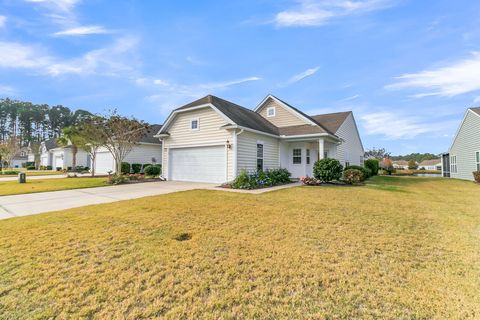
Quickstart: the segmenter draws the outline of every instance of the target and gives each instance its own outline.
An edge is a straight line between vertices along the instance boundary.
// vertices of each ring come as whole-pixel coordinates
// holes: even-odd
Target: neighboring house
[[[408,170],[409,169],[408,165],[408,161],[404,160],[395,160],[397,161],[392,161],[394,169]]]
[[[176,180],[220,183],[233,180],[242,169],[250,171],[284,168],[291,172],[293,179],[308,175],[313,176],[313,164],[319,159],[328,157],[339,159],[343,165],[363,165],[364,150],[352,112],[345,112],[313,116],[308,115],[272,95],[267,96],[253,111],[217,97],[210,95],[178,108],[171,113],[157,136],[163,143],[162,175],[169,180]]]
[[[28,148],[26,147],[22,147],[12,160],[11,165],[12,168],[21,168],[25,165],[28,160]]]
[[[420,169],[424,168],[425,170],[429,170],[436,171],[434,170],[441,171],[442,169],[442,159],[434,159],[432,160],[425,160],[418,164],[418,168]]]
[[[137,145],[136,144],[123,161],[131,164],[135,163],[144,164],[162,164],[162,152],[161,143],[158,138],[153,137],[161,129],[162,125],[150,125],[145,134]],[[106,174],[115,172],[115,162],[112,155],[107,148],[103,147],[97,151],[95,162],[95,174]]]
[[[64,147],[57,144],[56,138],[52,138],[41,143],[40,166],[51,166],[52,170],[63,169],[67,169],[72,166],[73,160],[73,155],[71,146]],[[79,166],[90,167],[90,158],[87,152],[79,148],[78,148],[76,156],[76,165]]]
[[[448,153],[442,156],[443,162],[443,175],[455,178],[469,180],[474,180],[472,172],[476,171],[480,171],[480,107],[475,108],[471,108],[466,111],[464,118],[454,138]]]

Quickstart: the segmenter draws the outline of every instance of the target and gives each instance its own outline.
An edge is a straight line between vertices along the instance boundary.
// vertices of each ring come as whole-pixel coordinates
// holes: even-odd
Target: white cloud
[[[343,99],[339,101],[343,102],[346,102],[358,99],[361,96],[358,94],[351,96]]]
[[[135,59],[132,54],[137,45],[138,39],[131,37],[123,37],[115,41],[112,45],[102,48],[90,51],[77,58],[69,59],[60,59],[46,52],[43,48],[11,42],[0,42],[0,67],[5,68],[11,68],[30,69],[42,74],[47,74],[53,76],[57,76],[65,74],[91,74],[114,75],[124,72],[133,72]]]
[[[101,26],[80,26],[57,32],[52,35],[57,36],[78,36],[94,34],[104,34],[111,33],[111,31]]]
[[[473,103],[480,103],[480,96],[479,96],[475,98],[474,99]]]
[[[10,86],[2,85],[0,85],[0,96],[11,96],[16,94],[16,89]]]
[[[7,17],[5,16],[0,15],[0,28],[4,27],[6,23]]]
[[[319,67],[314,67],[316,68],[311,68],[304,71],[291,77],[288,82],[289,84],[293,84],[294,83],[302,80],[315,74],[319,69]]]
[[[406,74],[396,78],[399,81],[384,88],[394,90],[411,88],[420,89],[429,89],[429,91],[418,93],[413,96],[419,98],[429,96],[436,96],[451,97],[480,90],[480,52],[474,52],[470,58],[454,62],[448,65],[443,66],[436,69],[427,70],[416,73]]]
[[[81,0],[25,0],[26,2],[43,4],[53,9],[60,10],[66,12],[68,12],[72,10],[77,4],[81,2]]]
[[[350,0],[298,0],[298,5],[294,8],[280,12],[275,16],[274,23],[279,27],[308,26],[321,26],[327,24],[333,19],[337,17],[347,16],[357,14],[383,9],[391,5],[391,0],[360,0],[356,1]]]
[[[360,117],[363,126],[368,135],[379,135],[384,136],[385,139],[389,140],[412,139],[422,134],[429,133],[442,133],[442,134],[452,126],[453,122],[444,122],[428,123],[413,117],[403,117],[397,113],[381,112],[380,113],[366,114]]]

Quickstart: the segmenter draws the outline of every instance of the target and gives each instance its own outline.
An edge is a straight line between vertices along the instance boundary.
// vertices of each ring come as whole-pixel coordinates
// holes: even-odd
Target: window
[[[345,167],[349,167],[350,166],[350,162],[349,161],[345,161]]]
[[[306,164],[310,164],[310,149],[306,149]]]
[[[364,166],[364,156],[360,156],[360,165],[363,166]]]
[[[191,122],[191,130],[198,130],[199,128],[199,119],[192,119]]]
[[[257,171],[262,171],[263,169],[263,144],[259,143],[257,143]]]
[[[301,164],[301,158],[302,160],[301,153],[301,149],[293,149],[293,164]]]
[[[476,167],[477,171],[480,171],[480,151],[477,151],[476,154]]]
[[[450,156],[450,167],[451,173],[457,173],[457,160],[456,156]]]
[[[267,117],[274,117],[276,112],[276,111],[275,107],[270,107],[268,108],[267,109]]]

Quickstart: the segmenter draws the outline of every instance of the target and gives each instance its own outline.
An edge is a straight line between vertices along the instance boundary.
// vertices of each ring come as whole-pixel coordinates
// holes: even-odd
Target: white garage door
[[[204,182],[221,183],[226,181],[225,146],[215,146],[211,147],[202,147],[192,148],[170,149],[169,152],[169,172],[170,180]]]
[[[110,152],[99,152],[96,154],[95,165],[95,174],[107,174],[114,171],[114,161],[113,157]]]
[[[62,156],[55,156],[54,160],[54,164],[53,169],[56,170],[56,168],[63,168],[64,161],[63,160]]]

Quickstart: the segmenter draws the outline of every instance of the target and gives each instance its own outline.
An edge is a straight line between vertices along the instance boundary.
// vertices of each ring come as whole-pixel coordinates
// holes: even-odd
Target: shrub
[[[148,166],[144,168],[145,175],[155,177],[159,176],[161,172],[161,166],[159,165],[148,165]]]
[[[379,161],[376,159],[367,159],[364,163],[365,168],[367,168],[371,170],[372,174],[372,176],[377,175],[378,175],[379,167]]]
[[[480,171],[477,171],[473,172],[473,174],[475,182],[480,183]]]
[[[4,170],[6,171],[1,171],[1,174],[6,175],[16,175],[20,173],[20,171],[16,170]]]
[[[395,170],[393,166],[393,162],[388,158],[386,158],[381,162],[380,167],[389,175],[390,175],[395,172]]]
[[[48,165],[44,168],[46,168],[46,170],[52,170],[52,166],[50,165]]]
[[[124,174],[128,174],[130,173],[130,169],[131,169],[130,163],[126,162],[122,162],[121,165],[121,173]]]
[[[132,166],[132,170],[134,174],[140,173],[142,169],[142,164],[136,163],[134,163],[130,166]]]
[[[289,183],[291,174],[285,169],[268,169],[270,170],[263,171],[261,170],[253,173],[249,173],[245,170],[241,170],[240,173],[230,185],[233,189],[254,189],[263,187],[267,187],[282,184]]]
[[[361,170],[351,168],[349,169],[344,170],[342,180],[347,184],[354,185],[352,184],[357,184],[363,181],[364,179],[364,174]]]
[[[371,170],[367,168],[361,167],[362,166],[351,165],[353,166],[349,166],[345,167],[345,170],[352,169],[359,170],[362,174],[362,181],[368,179],[371,175]]]
[[[319,180],[313,177],[305,176],[301,177],[300,176],[300,181],[301,181],[303,185],[307,185],[312,186],[319,185],[322,183]]]
[[[408,161],[408,169],[412,170],[416,170],[418,167],[418,166],[415,160],[412,159]]]
[[[124,175],[122,175],[112,174],[114,175],[110,175],[108,181],[109,184],[116,185],[123,184],[129,181],[129,177]]]
[[[337,159],[326,158],[316,161],[313,169],[314,177],[322,182],[330,182],[335,180],[339,180],[342,176],[343,167]]]
[[[62,167],[56,167],[56,171],[61,171],[62,169]]]
[[[137,181],[144,180],[145,178],[145,176],[141,174],[137,173],[138,174],[129,174],[128,177],[130,181]]]

